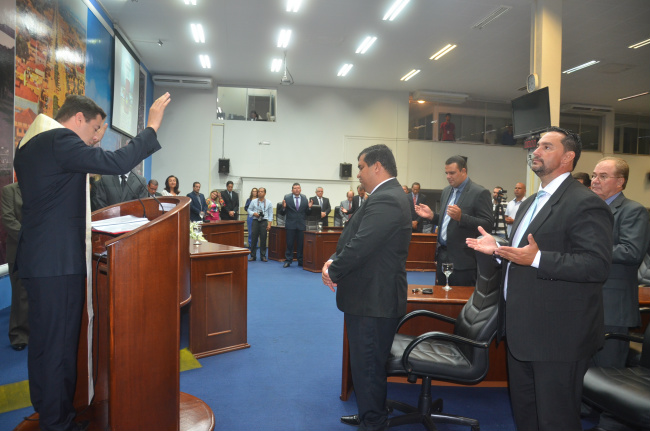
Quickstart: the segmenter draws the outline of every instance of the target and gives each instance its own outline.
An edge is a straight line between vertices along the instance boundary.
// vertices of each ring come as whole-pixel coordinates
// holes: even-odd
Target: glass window
[[[235,87],[218,87],[217,92],[217,119],[248,121],[276,121],[276,110],[277,90],[273,89],[245,88]]]
[[[600,134],[602,119],[602,117],[576,114],[572,114],[560,113],[560,127],[567,130],[577,133],[580,137],[583,146],[582,151],[600,151]]]
[[[650,155],[650,117],[646,117],[637,115],[621,114],[615,114],[614,149],[614,153],[635,154]]]

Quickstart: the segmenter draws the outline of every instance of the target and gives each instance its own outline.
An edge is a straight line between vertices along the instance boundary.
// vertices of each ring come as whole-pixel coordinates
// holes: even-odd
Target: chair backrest
[[[339,211],[340,210],[340,206],[336,206],[334,210],[334,226],[342,226],[342,218]]]
[[[645,331],[643,344],[642,347],[641,357],[639,361],[639,365],[646,368],[650,369],[650,325],[649,323]]]
[[[650,285],[650,252],[645,255],[645,256],[638,270],[638,283],[642,285]]]
[[[276,214],[276,225],[279,226],[285,226],[285,215],[281,214],[282,207],[282,203],[278,203],[277,205]]]
[[[480,342],[490,342],[496,334],[497,326],[499,295],[501,280],[501,265],[490,255],[476,252],[477,266],[477,280],[474,292],[458,315],[454,330],[455,334]],[[467,345],[460,345],[460,347],[471,362],[482,361],[488,362],[487,350],[473,348]],[[507,245],[506,241],[501,238],[496,237],[500,244]]]

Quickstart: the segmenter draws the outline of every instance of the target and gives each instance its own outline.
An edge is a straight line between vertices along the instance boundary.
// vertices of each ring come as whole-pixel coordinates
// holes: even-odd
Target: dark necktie
[[[122,192],[124,192],[126,188],[126,185],[127,179],[126,175],[123,174],[120,176],[121,180],[121,186]]]

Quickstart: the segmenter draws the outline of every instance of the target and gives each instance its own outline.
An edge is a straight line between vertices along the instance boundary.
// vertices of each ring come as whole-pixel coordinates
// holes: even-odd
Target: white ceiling
[[[282,58],[284,50],[276,47],[279,29],[290,28],[293,34],[287,52],[287,65],[297,85],[415,91],[428,90],[465,93],[478,100],[510,100],[520,95],[529,71],[531,0],[411,0],[394,22],[381,21],[393,0],[304,0],[299,13],[288,13],[285,9],[286,0],[197,0],[197,6],[186,6],[182,0],[98,0],[130,41],[151,73],[211,77],[220,85],[277,87],[283,74],[269,71],[272,58]],[[650,95],[618,103],[618,98],[650,90],[650,45],[634,50],[626,47],[650,37],[650,0],[563,0],[563,70],[591,60],[599,60],[600,64],[562,77],[562,103],[580,103],[611,106],[618,112],[650,114]],[[511,10],[481,30],[473,29],[473,25],[497,7],[506,4]],[[190,29],[191,22],[202,23],[207,40],[203,46],[194,43]],[[354,54],[365,35],[376,35],[378,39],[365,55]],[[457,44],[457,48],[436,62],[428,58],[448,43]],[[213,69],[201,69],[198,54],[209,54]],[[337,77],[338,70],[345,62],[355,65],[347,77]],[[422,69],[420,73],[406,83],[399,79],[412,69]]]

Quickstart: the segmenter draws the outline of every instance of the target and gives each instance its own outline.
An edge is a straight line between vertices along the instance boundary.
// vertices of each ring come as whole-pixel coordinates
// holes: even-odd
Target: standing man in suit
[[[94,146],[103,136],[108,124],[102,124],[107,114],[94,102],[85,96],[68,95],[58,112],[55,121],[41,114],[36,119],[21,142],[15,156],[14,164],[23,199],[23,220],[18,242],[15,267],[28,293],[30,336],[28,356],[28,371],[31,402],[39,416],[40,430],[85,430],[89,424],[73,423],[76,414],[73,404],[76,382],[76,368],[77,350],[86,291],[85,280],[87,274],[86,237],[89,202],[86,201],[87,172],[114,175],[129,171],[160,148],[156,133],[162,122],[164,111],[170,100],[168,92],[151,104],[147,127],[126,146],[113,152]],[[43,209],[43,195],[48,197],[47,208]]]
[[[415,206],[423,203],[426,197],[427,196],[419,193],[420,189],[420,185],[418,182],[414,182],[411,188],[411,192],[409,196],[412,202],[411,210],[412,224],[412,229],[414,233],[422,233],[423,229],[423,218],[417,215],[415,211]]]
[[[328,216],[331,211],[330,203],[328,198],[323,197],[323,187],[316,187],[316,196],[312,197],[311,200],[315,204],[321,206],[321,216],[320,221],[324,227],[328,226]]]
[[[201,184],[198,182],[193,182],[193,191],[185,195],[191,199],[190,210],[190,221],[194,222],[203,221],[203,217],[204,217],[207,210],[207,203],[204,195],[200,193]]]
[[[24,350],[29,341],[28,302],[27,293],[18,275],[14,270],[16,255],[16,251],[21,225],[23,201],[18,183],[14,182],[2,188],[2,195],[0,199],[2,215],[1,219],[7,233],[6,248],[12,295],[8,334],[12,348],[17,351]]]
[[[580,157],[581,143],[577,134],[552,127],[539,141],[531,162],[531,168],[541,180],[541,186],[536,196],[522,203],[514,223],[509,247],[497,247],[494,238],[480,227],[481,239],[467,238],[468,246],[484,253],[498,255],[506,266],[499,308],[499,326],[497,337],[506,336],[508,343],[508,367],[511,401],[517,430],[574,431],[582,430],[580,415],[582,383],[590,358],[604,343],[602,286],[608,276],[612,252],[612,213],[605,203],[569,175]]]
[[[322,271],[323,283],[336,293],[337,308],[343,311],[349,343],[351,368],[358,408],[358,415],[341,417],[344,424],[359,425],[359,430],[384,430],[387,424],[386,397],[387,393],[386,366],[397,324],[406,311],[407,291],[408,287],[405,268],[412,228],[409,202],[396,178],[397,169],[393,153],[386,145],[374,145],[363,150],[358,157],[359,180],[372,193],[343,231],[337,245],[336,253],[324,264]]]
[[[285,195],[282,204],[281,214],[286,215],[285,224],[286,238],[287,246],[285,254],[285,261],[283,267],[285,268],[289,267],[293,259],[293,255],[294,241],[297,241],[297,254],[298,266],[303,266],[303,252],[304,232],[306,228],[306,216],[310,214],[313,201],[307,199],[305,195],[301,194],[301,187],[299,183],[294,183],[292,187],[292,194]]]
[[[476,261],[474,253],[465,243],[465,239],[469,237],[475,238],[479,235],[477,230],[479,226],[489,231],[493,224],[493,216],[490,192],[478,184],[472,182],[468,175],[467,162],[461,155],[449,157],[445,163],[445,172],[449,186],[444,189],[441,195],[441,204],[445,205],[443,212],[435,215],[427,205],[422,204],[415,206],[415,211],[419,216],[432,220],[434,225],[439,225],[436,255],[437,268],[442,268],[442,263],[449,262],[454,263],[454,270],[449,281],[450,285],[469,286],[474,286],[476,281]],[[436,284],[444,285],[446,281],[443,271],[439,270],[436,273]]]
[[[354,196],[354,192],[350,190],[346,194],[346,200],[342,201],[339,208],[340,213],[341,217],[345,222],[349,221],[351,215],[350,211],[352,211]]]
[[[221,213],[221,220],[237,220],[239,207],[239,198],[237,193],[233,191],[234,185],[232,181],[228,181],[226,185],[227,186],[226,190],[221,193],[221,195],[225,205],[222,206]]]
[[[147,197],[154,197],[162,196],[162,194],[158,192],[157,191],[159,184],[157,180],[153,179],[150,179],[147,185]]]
[[[140,175],[129,171],[124,174],[118,175],[104,175],[99,181],[95,183],[96,191],[95,196],[96,208],[99,209],[119,203],[137,199],[147,197],[146,179]]]

